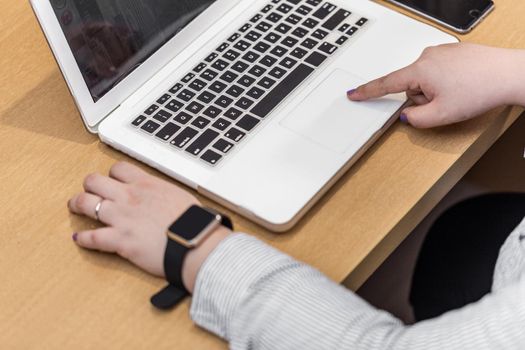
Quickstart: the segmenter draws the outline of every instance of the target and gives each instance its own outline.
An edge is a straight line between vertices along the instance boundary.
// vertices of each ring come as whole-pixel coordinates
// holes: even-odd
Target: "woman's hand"
[[[84,192],[77,194],[68,203],[69,209],[74,213],[96,219],[107,226],[103,228],[75,233],[73,238],[80,247],[117,254],[152,274],[161,277],[165,277],[163,262],[167,239],[166,232],[169,226],[191,206],[201,204],[194,196],[174,185],[153,176],[130,164],[121,162],[116,164],[111,168],[109,177],[96,174],[88,175],[84,182]],[[192,291],[197,272],[207,256],[230,232],[222,227],[197,249],[190,251],[185,260],[183,270],[183,280],[188,290]],[[101,203],[97,218],[96,207]]]
[[[348,97],[355,102],[379,97],[393,93],[406,92],[408,97],[415,105],[402,110],[401,120],[419,128],[433,127],[467,120],[498,106],[506,104],[524,104],[522,88],[525,83],[525,76],[522,72],[525,61],[523,50],[512,50],[486,47],[478,45],[461,43],[437,46],[426,49],[418,60],[411,65],[348,92]]]

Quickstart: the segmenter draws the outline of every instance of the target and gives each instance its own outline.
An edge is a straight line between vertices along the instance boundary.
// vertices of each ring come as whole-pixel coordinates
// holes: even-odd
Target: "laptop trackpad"
[[[399,100],[390,98],[383,98],[365,102],[354,102],[347,100],[346,91],[364,83],[363,79],[341,69],[336,69],[318,86],[285,118],[281,121],[281,125],[321,145],[338,153],[344,153],[352,146],[367,140],[386,123],[403,102]]]

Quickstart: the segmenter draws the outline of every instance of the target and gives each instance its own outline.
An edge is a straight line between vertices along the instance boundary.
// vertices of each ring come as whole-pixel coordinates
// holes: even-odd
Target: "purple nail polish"
[[[74,233],[72,237],[73,241],[77,242],[78,237],[78,233]]]
[[[402,113],[400,116],[400,121],[405,124],[409,124],[408,118],[406,114]]]
[[[348,97],[349,96],[355,93],[356,91],[356,89],[352,89],[348,91],[347,92]]]

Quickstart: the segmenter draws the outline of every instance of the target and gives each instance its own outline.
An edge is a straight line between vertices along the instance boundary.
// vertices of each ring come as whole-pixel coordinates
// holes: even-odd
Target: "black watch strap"
[[[151,303],[156,307],[160,309],[165,310],[172,308],[190,294],[185,287],[182,280],[182,266],[186,255],[190,249],[169,238],[167,244],[164,257],[164,267],[167,280],[169,284],[151,298]],[[227,216],[221,215],[221,224],[226,227],[233,230],[233,226],[232,222]],[[216,212],[210,209],[204,209],[210,212],[214,213]]]

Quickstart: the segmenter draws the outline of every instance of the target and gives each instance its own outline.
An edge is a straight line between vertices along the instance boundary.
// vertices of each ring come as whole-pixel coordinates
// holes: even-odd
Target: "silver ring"
[[[104,201],[105,200],[101,200],[100,203],[99,201],[95,208],[95,219],[98,221],[100,221],[100,217],[99,216],[102,205],[102,204]]]

